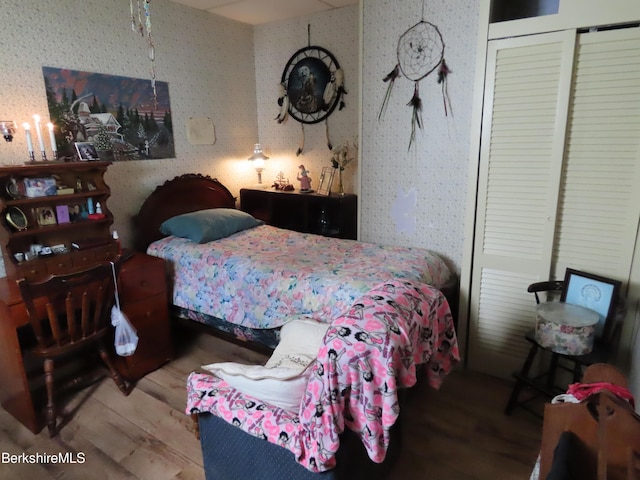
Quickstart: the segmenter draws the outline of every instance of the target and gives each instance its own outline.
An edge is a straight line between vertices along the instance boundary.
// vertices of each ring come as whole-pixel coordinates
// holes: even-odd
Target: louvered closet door
[[[629,276],[640,211],[640,28],[628,28],[617,30],[579,34],[575,66],[575,81],[570,109],[563,175],[564,179],[560,197],[559,219],[554,251],[554,273],[559,278],[563,277],[566,266],[600,274],[626,282]]]
[[[566,122],[575,44],[575,32],[563,32],[489,42],[480,159],[477,213],[471,295],[468,365],[475,370],[505,377],[520,366],[527,347],[522,335],[532,327],[533,304],[525,288],[532,282],[548,278],[550,270]]]

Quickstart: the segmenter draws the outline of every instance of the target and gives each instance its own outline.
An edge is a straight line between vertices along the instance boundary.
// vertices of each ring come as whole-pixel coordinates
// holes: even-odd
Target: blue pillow
[[[229,208],[218,208],[197,211],[176,216],[164,221],[160,227],[160,231],[166,235],[171,235],[183,238],[187,238],[197,243],[205,243],[227,237],[235,233],[264,224],[264,222],[243,211]]]

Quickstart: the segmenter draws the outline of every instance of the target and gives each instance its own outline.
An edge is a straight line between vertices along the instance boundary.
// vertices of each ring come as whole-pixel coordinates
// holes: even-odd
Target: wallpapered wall
[[[278,125],[277,85],[288,60],[296,50],[308,45],[307,29],[310,25],[310,44],[325,47],[335,55],[345,72],[346,107],[328,117],[328,132],[334,146],[358,136],[358,104],[362,98],[363,125],[361,163],[348,166],[345,175],[346,190],[359,193],[361,202],[361,237],[364,241],[429,247],[445,255],[456,270],[461,263],[465,197],[478,9],[472,0],[452,3],[439,0],[426,2],[425,18],[439,26],[446,44],[446,58],[452,70],[448,87],[454,114],[444,117],[440,88],[433,74],[420,83],[425,129],[418,132],[415,147],[408,151],[411,111],[406,105],[413,92],[413,84],[405,79],[398,79],[384,118],[376,119],[386,87],[381,79],[395,66],[398,37],[421,18],[422,1],[416,0],[401,2],[364,0],[363,75],[362,96],[359,84],[359,8],[354,6],[253,28],[163,0],[151,3],[157,79],[169,82],[177,159],[119,162],[111,166],[106,178],[113,191],[108,204],[124,244],[131,245],[131,217],[154,187],[181,173],[198,172],[217,177],[237,195],[240,188],[256,184],[257,175],[246,160],[255,141],[261,141],[269,158],[262,180],[269,185],[281,170],[297,188],[297,166],[302,162],[311,172],[315,189],[321,167],[330,165],[324,123],[305,126],[305,147],[302,156],[294,156],[302,136],[300,124],[292,119]],[[143,78],[149,78],[150,68],[145,41],[130,30],[128,1],[120,0],[43,3],[36,0],[4,0],[0,14],[6,46],[0,58],[0,81],[3,86],[0,118],[17,120],[19,126],[36,112],[48,120],[42,65]],[[210,116],[215,124],[217,141],[213,146],[191,146],[186,139],[185,120],[197,116]],[[22,163],[26,156],[25,136],[19,131],[13,143],[0,145],[0,164]],[[358,192],[358,174],[362,175]]]
[[[313,190],[317,188],[319,175],[323,167],[330,166],[331,153],[327,147],[326,125],[328,124],[329,138],[335,146],[347,141],[356,142],[358,131],[359,87],[359,7],[355,5],[305,17],[255,27],[254,38],[256,65],[257,114],[260,139],[270,157],[262,177],[270,184],[281,170],[296,188],[301,187],[296,179],[298,165],[303,164],[311,172]],[[345,75],[345,108],[341,110],[336,109],[328,118],[326,122],[304,125],[304,151],[299,157],[295,155],[302,138],[302,125],[290,117],[280,125],[274,120],[279,111],[278,100],[278,88],[285,66],[295,52],[310,45],[324,47],[335,56]],[[345,192],[356,192],[357,162],[351,162],[343,173]]]
[[[106,179],[113,192],[108,204],[115,217],[114,228],[118,230],[125,246],[131,243],[130,220],[144,199],[157,185],[182,173],[197,172],[219,178],[237,195],[240,187],[252,181],[256,171],[250,171],[247,160],[257,134],[255,82],[252,27],[162,0],[151,2],[152,31],[155,45],[157,78],[169,84],[177,159],[117,162],[110,167]],[[42,65],[149,79],[150,68],[145,41],[130,29],[129,1],[123,0],[87,0],[80,2],[43,2],[39,0],[4,0],[0,12],[0,22],[3,26],[3,43],[0,58],[0,119],[12,119],[21,125],[38,112],[47,123],[49,119],[42,70]],[[214,145],[194,146],[188,144],[185,127],[186,118],[208,115],[214,122],[217,140]],[[28,159],[23,129],[11,144],[0,143],[0,164],[21,163]]]
[[[406,0],[402,2],[391,0],[364,0],[364,18],[362,112],[363,116],[361,182],[361,238],[366,241],[431,248],[445,256],[458,272],[462,261],[471,117],[479,12],[478,2],[471,0],[450,1],[444,0]],[[441,89],[435,72],[420,82],[419,89],[423,104],[423,130],[417,132],[414,146],[408,150],[411,127],[411,109],[407,104],[413,96],[414,83],[404,78],[396,80],[386,112],[379,122],[378,117],[387,86],[382,80],[397,64],[396,50],[399,38],[404,32],[421,20],[423,4],[425,20],[438,26],[445,42],[445,58],[452,72],[448,81],[448,90],[453,112],[445,116]]]

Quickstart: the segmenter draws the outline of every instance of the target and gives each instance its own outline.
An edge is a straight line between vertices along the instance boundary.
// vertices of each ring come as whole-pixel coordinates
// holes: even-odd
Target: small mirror
[[[13,205],[7,208],[5,217],[8,223],[14,228],[19,231],[26,229],[28,225],[27,219],[23,211]]]

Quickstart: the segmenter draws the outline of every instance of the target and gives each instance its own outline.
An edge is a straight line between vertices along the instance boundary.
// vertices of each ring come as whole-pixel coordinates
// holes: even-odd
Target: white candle
[[[40,148],[41,152],[45,152],[45,148],[41,130],[40,125],[40,116],[36,114],[36,115],[33,116],[35,123],[35,128],[38,138]]]
[[[24,123],[23,126],[25,130],[25,134],[27,142],[28,149],[30,153],[33,153],[33,145],[30,130],[30,126],[28,123]]]
[[[48,123],[47,125],[49,132],[52,151],[56,153],[57,149],[54,131],[54,127],[52,123]]]

